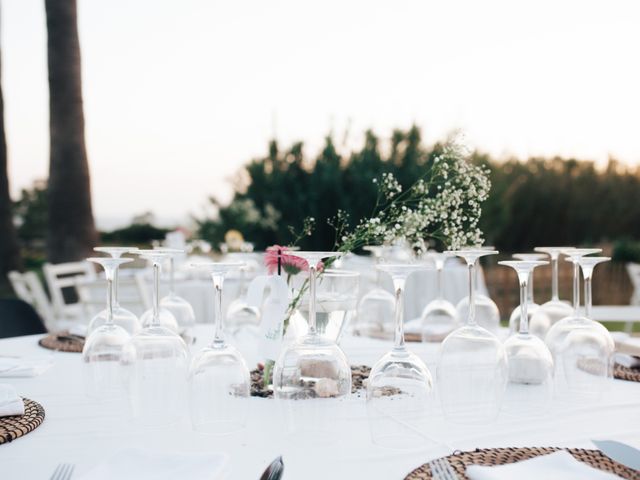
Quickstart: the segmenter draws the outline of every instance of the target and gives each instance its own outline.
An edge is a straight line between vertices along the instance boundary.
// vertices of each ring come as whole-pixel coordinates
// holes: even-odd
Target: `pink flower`
[[[267,248],[265,255],[265,264],[269,274],[277,273],[278,267],[278,256],[280,256],[282,270],[288,275],[295,275],[302,271],[307,271],[308,267],[307,262],[303,259],[290,254],[289,248],[277,245],[272,246]]]

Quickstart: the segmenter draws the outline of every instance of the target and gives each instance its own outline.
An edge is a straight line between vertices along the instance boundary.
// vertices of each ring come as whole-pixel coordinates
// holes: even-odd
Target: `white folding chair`
[[[82,262],[73,262],[58,264],[52,264],[46,263],[43,268],[44,273],[56,318],[58,323],[67,324],[62,326],[69,326],[69,323],[86,322],[89,320],[90,314],[85,308],[81,300],[82,294],[79,290],[79,285],[96,280],[96,273],[93,265],[88,262],[84,261]],[[70,289],[74,292],[76,297],[74,301],[68,302],[65,298],[65,289]]]
[[[45,323],[45,325],[49,330],[53,328],[55,321],[55,317],[53,309],[42,284],[36,273],[32,271],[22,273],[15,271],[11,271],[8,275],[11,284],[17,296],[24,301],[30,304],[39,314]]]
[[[626,264],[626,268],[632,284],[634,290],[630,300],[630,305],[640,305],[640,264],[631,262]],[[632,322],[627,322],[625,325],[625,331],[631,332],[633,327]]]

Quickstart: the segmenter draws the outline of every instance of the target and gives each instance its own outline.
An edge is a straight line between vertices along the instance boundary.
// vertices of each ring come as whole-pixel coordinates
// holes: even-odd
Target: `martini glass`
[[[122,360],[128,372],[131,405],[134,421],[147,426],[162,426],[177,422],[186,408],[185,396],[189,354],[185,343],[175,330],[162,324],[158,293],[160,264],[168,254],[152,250],[140,250],[135,252],[153,263],[153,305],[148,323],[143,324],[142,329],[130,339],[128,356]]]
[[[373,443],[392,448],[414,448],[425,443],[425,437],[416,426],[425,420],[429,397],[432,390],[432,377],[427,367],[419,357],[408,350],[405,345],[403,322],[404,302],[404,289],[407,277],[414,272],[425,268],[417,264],[381,264],[376,268],[391,275],[393,281],[396,301],[394,320],[394,347],[374,364],[371,370],[367,384],[367,410]]]
[[[570,250],[570,247],[538,247],[533,250],[539,252],[546,253],[549,257],[551,261],[552,271],[552,296],[551,300],[541,305],[540,312],[545,314],[549,319],[552,325],[556,323],[563,318],[570,316],[573,310],[569,302],[560,300],[559,296],[558,279],[558,261],[561,254]]]
[[[115,268],[113,283],[113,300],[112,304],[113,310],[113,322],[126,330],[131,336],[141,329],[141,322],[134,313],[119,304],[119,300],[118,289],[119,285],[118,278],[119,264]],[[94,251],[101,253],[105,253],[116,259],[121,258],[123,254],[133,253],[138,249],[131,247],[103,247],[95,247]],[[90,322],[88,329],[88,333],[92,332],[95,328],[106,323],[108,313],[106,309],[97,313]]]
[[[528,306],[527,311],[529,316],[528,321],[530,332],[542,339],[550,327],[551,321],[547,316],[539,312],[539,305],[535,303],[534,296],[534,286],[533,269],[531,269],[531,275],[528,281]],[[518,332],[520,324],[521,305],[515,308],[510,316],[509,327],[511,334]],[[546,258],[546,255],[541,253],[523,253],[519,254],[513,254],[514,259],[532,262],[540,261]]]
[[[495,302],[488,296],[478,292],[476,288],[475,297],[475,320],[477,324],[493,333],[497,333],[500,327],[500,312]],[[469,315],[469,307],[470,297],[466,296],[458,302],[456,306],[457,318],[459,323],[464,323]],[[495,251],[494,247],[486,246],[480,247],[470,247],[470,249],[477,251],[484,251],[491,252]],[[475,269],[476,283],[477,285],[477,276],[480,274],[478,269]]]
[[[450,252],[442,253],[434,252],[430,252],[429,255],[433,260],[435,264],[437,272],[437,298],[432,301],[426,306],[421,315],[422,329],[422,342],[440,342],[450,333],[459,326],[457,318],[455,306],[450,302],[444,299],[443,292],[443,271],[446,260],[453,256]]]
[[[359,334],[364,335],[391,333],[393,327],[393,322],[395,303],[394,296],[388,291],[381,287],[380,276],[380,271],[376,268],[376,278],[375,287],[369,291],[360,299],[357,310],[357,322],[354,330]],[[379,265],[384,253],[390,248],[380,245],[378,246],[366,246],[362,249],[369,251],[375,259],[375,263]]]
[[[193,307],[187,300],[177,294],[175,290],[175,258],[184,254],[183,250],[167,248],[159,248],[153,250],[166,254],[169,260],[169,293],[160,300],[160,307],[167,310],[175,317],[178,327],[178,332],[183,338],[188,345],[195,341],[193,334],[196,319]]]
[[[241,429],[245,426],[250,388],[250,375],[244,359],[237,349],[227,344],[224,337],[224,320],[222,310],[223,285],[225,277],[230,271],[242,268],[244,264],[239,262],[213,263],[192,264],[194,268],[204,269],[209,272],[213,281],[215,302],[214,317],[214,337],[211,343],[197,354],[191,363],[188,380],[190,409],[192,425],[196,431],[217,434],[227,434]]]
[[[307,333],[290,344],[284,347],[274,366],[273,381],[275,397],[283,407],[288,421],[287,429],[289,433],[303,441],[323,444],[335,442],[335,434],[332,430],[333,424],[339,416],[336,412],[345,406],[343,401],[351,394],[351,370],[345,355],[338,345],[330,338],[320,335],[316,328],[316,286],[317,266],[322,259],[335,257],[340,254],[333,252],[297,251],[292,254],[305,260],[308,264],[309,274],[308,284],[309,292],[309,327]]]
[[[509,365],[508,383],[506,389],[504,407],[505,411],[518,415],[537,415],[546,413],[551,403],[553,392],[553,381],[554,365],[551,353],[543,341],[529,331],[528,303],[532,293],[527,291],[529,282],[533,275],[534,268],[549,263],[545,261],[527,260],[519,261],[503,261],[498,264],[513,268],[517,274],[520,290],[520,300],[519,329],[506,340],[504,345]]]
[[[169,258],[169,254],[159,249],[151,250],[137,250],[135,253],[148,260],[152,265],[153,275],[152,298],[152,308],[144,312],[140,319],[143,327],[151,325],[154,321],[154,317],[157,315],[160,325],[170,329],[179,335],[180,327],[176,318],[171,311],[161,305],[159,301],[159,281],[161,266],[164,261]]]
[[[565,379],[570,393],[578,396],[599,399],[601,395],[606,389],[613,375],[613,359],[615,348],[614,342],[608,330],[600,323],[592,320],[592,279],[595,266],[603,262],[610,261],[609,257],[585,257],[578,257],[577,262],[581,267],[584,279],[585,308],[583,317],[575,318],[571,329],[557,351],[557,355],[561,356]]]
[[[437,373],[437,386],[445,418],[452,422],[486,424],[495,420],[500,410],[508,375],[507,359],[503,345],[493,333],[479,325],[476,319],[475,301],[476,291],[476,275],[475,266],[479,257],[499,253],[496,251],[471,249],[452,252],[466,261],[469,273],[469,310],[465,325],[455,330],[447,336],[441,345]]]
[[[124,394],[124,386],[121,362],[126,352],[126,348],[130,339],[130,335],[125,329],[114,322],[114,297],[113,293],[117,268],[122,264],[132,261],[132,259],[116,258],[108,258],[88,258],[87,260],[101,265],[105,271],[107,286],[107,299],[106,320],[100,325],[95,327],[87,337],[83,348],[82,355],[85,377],[86,392],[89,396],[102,399],[116,398]]]

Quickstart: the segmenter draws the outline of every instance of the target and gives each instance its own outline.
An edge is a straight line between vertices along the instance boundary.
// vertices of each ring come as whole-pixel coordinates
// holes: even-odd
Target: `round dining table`
[[[109,402],[89,398],[84,394],[81,354],[48,351],[38,345],[39,336],[25,336],[0,340],[0,356],[17,356],[27,359],[50,357],[53,366],[38,376],[23,378],[0,378],[0,383],[12,384],[21,396],[38,401],[46,411],[45,421],[32,432],[0,446],[0,478],[4,480],[23,479],[48,479],[59,463],[75,464],[74,479],[79,479],[98,464],[124,448],[144,448],[159,452],[205,452],[226,454],[227,460],[224,479],[258,480],[266,467],[277,457],[282,455],[285,467],[284,480],[343,479],[400,480],[421,464],[454,451],[493,447],[570,447],[595,448],[590,440],[615,439],[640,449],[640,383],[613,380],[608,391],[598,402],[554,401],[551,407],[533,417],[501,414],[494,423],[487,425],[460,425],[444,420],[435,389],[427,420],[424,443],[418,442],[410,449],[396,450],[378,446],[372,442],[364,395],[355,393],[347,401],[347,408],[335,412],[337,432],[333,440],[319,447],[297,441],[287,433],[277,401],[269,398],[250,397],[246,429],[223,437],[193,432],[186,407],[179,423],[151,428],[137,426],[131,421],[126,400]],[[392,347],[389,340],[345,336],[340,344],[352,365],[371,365]],[[439,344],[410,343],[409,348],[424,359],[435,378]],[[251,339],[234,340],[250,365],[260,360],[259,347]],[[197,342],[190,347],[192,354],[207,344],[213,334],[213,325],[197,325]]]

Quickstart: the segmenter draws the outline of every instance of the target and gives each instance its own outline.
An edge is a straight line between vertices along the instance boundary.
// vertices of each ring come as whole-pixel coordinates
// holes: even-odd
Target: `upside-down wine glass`
[[[240,269],[238,281],[238,292],[236,297],[228,306],[226,312],[226,320],[225,325],[233,337],[239,334],[249,334],[246,336],[255,338],[259,336],[260,312],[260,308],[248,304],[247,294],[248,292],[246,274],[252,270],[252,265],[249,261],[253,254],[246,252],[235,252],[225,256],[225,262],[241,262],[243,265]]]
[[[195,356],[191,363],[188,380],[190,409],[192,425],[196,431],[217,434],[227,434],[241,429],[245,426],[250,388],[250,375],[244,359],[237,349],[225,342],[224,333],[224,322],[222,310],[222,299],[224,278],[230,271],[241,269],[245,265],[240,262],[229,262],[227,263],[211,263],[193,264],[192,267],[206,270],[211,275],[214,289],[214,336],[212,342]]]
[[[545,314],[549,318],[551,326],[563,318],[570,316],[573,312],[573,308],[569,302],[560,300],[559,294],[558,277],[558,261],[561,254],[570,250],[570,247],[536,247],[534,250],[538,252],[546,253],[550,258],[552,270],[552,295],[551,299],[540,306],[540,312]]]
[[[191,304],[185,299],[176,293],[175,284],[175,258],[184,254],[184,250],[168,248],[156,248],[155,251],[166,253],[169,260],[169,293],[160,300],[160,307],[169,311],[175,317],[178,327],[178,332],[183,338],[188,345],[195,341],[193,330],[196,322],[194,310]]]
[[[287,418],[287,432],[305,442],[325,444],[336,441],[335,433],[332,429],[340,416],[338,412],[345,407],[343,400],[350,396],[352,383],[350,366],[344,353],[335,342],[327,337],[320,335],[316,328],[316,280],[318,264],[323,259],[336,257],[340,254],[336,252],[296,251],[291,254],[304,260],[308,263],[309,275],[308,283],[309,293],[309,328],[307,333],[290,344],[284,347],[274,366],[273,381],[275,397],[283,407]]]
[[[571,328],[566,330],[566,336],[555,352],[557,357],[560,357],[566,383],[569,394],[597,401],[607,388],[613,375],[613,359],[615,348],[614,342],[608,330],[600,323],[592,319],[592,279],[595,266],[603,262],[609,261],[610,257],[592,257],[585,256],[576,258],[576,263],[581,267],[584,280],[585,309],[583,316],[561,320],[557,325],[571,321]]]
[[[475,302],[475,320],[477,324],[495,334],[498,333],[500,326],[500,312],[495,302],[488,296],[477,291],[477,278],[481,273],[480,269],[475,268],[476,280]],[[469,315],[469,309],[470,297],[466,296],[460,300],[456,306],[457,319],[459,324],[463,324],[467,319]],[[480,251],[484,251],[491,252],[495,251],[493,246],[481,246],[479,247],[469,247],[469,249]]]
[[[404,311],[404,289],[407,278],[411,273],[426,268],[418,264],[381,264],[376,267],[381,271],[388,273],[392,278],[395,292],[394,337],[394,347],[374,364],[369,375],[367,386],[367,412],[373,443],[392,448],[415,448],[423,445],[428,438],[421,432],[420,425],[425,419],[430,395],[432,389],[432,376],[424,362],[416,355],[408,350],[405,345],[403,321]]]
[[[170,254],[164,251],[160,247],[156,247],[152,250],[137,250],[131,253],[138,254],[141,258],[145,258],[152,266],[152,307],[143,313],[140,318],[141,323],[143,327],[151,325],[154,321],[154,317],[157,315],[160,325],[170,329],[179,335],[181,330],[177,320],[173,313],[168,309],[162,306],[159,300],[159,286],[160,284],[159,277],[162,265],[166,260],[170,258]]]
[[[529,329],[530,333],[540,338],[544,338],[551,324],[550,319],[543,313],[539,313],[539,306],[534,299],[534,284],[533,269],[531,269],[530,277],[528,280],[528,293],[527,306]],[[510,334],[518,332],[520,328],[520,322],[521,304],[512,311],[510,316],[509,325]],[[540,261],[546,258],[546,255],[541,253],[519,253],[512,256],[517,260],[527,261],[531,262]]]
[[[391,333],[393,323],[395,299],[393,295],[381,286],[380,271],[375,269],[376,275],[376,279],[374,288],[368,291],[359,301],[357,312],[357,321],[355,327],[356,333],[362,335],[380,334]],[[370,252],[374,258],[376,265],[380,263],[385,251],[389,251],[390,248],[382,245],[366,246],[363,249]]]
[[[186,409],[186,400],[188,361],[188,349],[182,338],[172,329],[167,327],[161,323],[161,309],[159,305],[159,280],[161,263],[167,258],[167,254],[152,250],[139,250],[137,254],[153,263],[153,304],[149,322],[143,325],[142,329],[131,338],[128,358],[123,360],[128,372],[131,405],[134,421],[146,426],[157,426],[170,424],[179,420]]]
[[[489,423],[495,420],[500,410],[508,375],[507,359],[503,345],[493,333],[479,325],[476,319],[475,299],[476,293],[476,275],[475,266],[479,257],[499,253],[496,251],[471,249],[452,252],[466,260],[469,276],[469,303],[468,316],[465,325],[455,330],[445,338],[441,346],[437,372],[437,386],[444,415],[450,421],[458,423]]]
[[[120,305],[119,300],[119,265],[116,265],[114,274],[113,287],[113,323],[122,327],[131,335],[135,334],[141,327],[140,321],[134,313]],[[111,258],[117,259],[128,253],[133,253],[138,249],[131,247],[103,247],[95,247],[94,251],[101,253],[105,253],[111,256]],[[90,322],[88,329],[89,334],[97,327],[106,323],[108,313],[106,309],[97,313]]]
[[[443,270],[447,259],[453,256],[450,252],[429,252],[428,254],[433,260],[435,264],[437,272],[437,298],[433,300],[426,306],[421,315],[422,331],[422,342],[441,342],[445,337],[459,326],[455,306],[450,302],[444,299],[443,290]]]
[[[555,368],[555,372],[556,394],[563,395],[567,393],[567,384],[565,380],[564,369],[562,362],[562,357],[559,352],[569,332],[575,327],[579,327],[583,322],[583,318],[580,314],[580,268],[578,259],[584,256],[600,253],[602,250],[598,248],[577,248],[570,247],[560,252],[569,258],[565,259],[573,264],[572,310],[571,314],[557,322],[550,328],[545,337],[545,342],[553,355]]]
[[[124,394],[124,385],[121,362],[126,352],[126,348],[130,339],[130,335],[125,329],[114,322],[114,296],[113,292],[115,281],[115,273],[119,266],[133,260],[126,258],[105,258],[88,258],[87,260],[101,265],[105,271],[107,286],[107,305],[105,322],[95,327],[86,338],[82,353],[86,391],[89,396],[102,399],[111,399],[116,398]]]
[[[513,268],[516,272],[519,284],[520,296],[520,310],[518,332],[511,335],[504,344],[508,362],[508,381],[505,394],[504,408],[506,412],[524,416],[545,414],[548,410],[553,396],[553,379],[554,369],[552,355],[545,343],[541,339],[530,332],[529,327],[528,303],[532,293],[527,291],[528,283],[532,277],[533,271],[537,267],[549,263],[545,261],[534,261],[521,260],[519,261],[502,261],[498,264]]]

